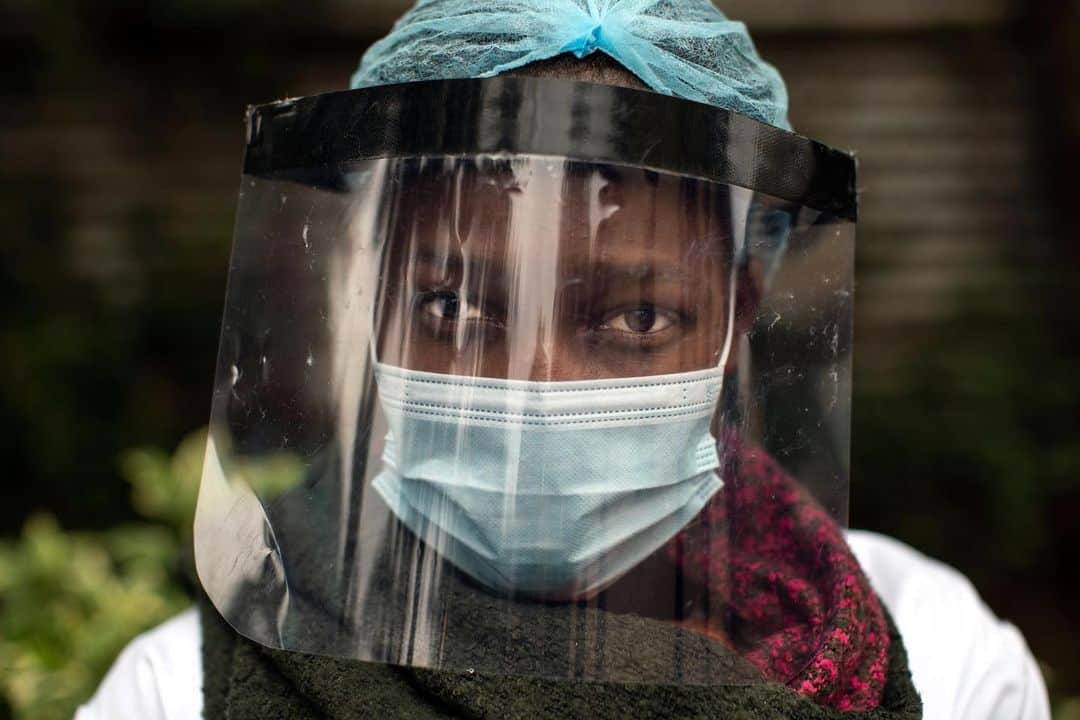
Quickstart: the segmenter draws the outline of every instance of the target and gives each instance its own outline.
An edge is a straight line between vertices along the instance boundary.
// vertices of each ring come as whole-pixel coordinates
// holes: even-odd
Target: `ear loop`
[[[728,309],[724,343],[717,368],[723,370],[727,363],[734,337],[740,269],[747,260],[746,247],[746,233],[753,192],[739,187],[729,186],[730,220],[733,253],[728,284]]]
[[[732,260],[728,283],[729,292],[727,316],[724,343],[715,369],[719,371],[720,383],[716,408],[711,426],[711,433],[721,446],[726,445],[724,436],[726,422],[722,416],[730,402],[726,390],[730,389],[726,381],[726,367],[735,339],[736,316],[739,280],[742,268],[748,260],[746,249],[746,235],[753,195],[752,191],[741,187],[729,186],[730,225],[732,248]]]
[[[777,207],[764,203],[758,203],[751,206],[749,213],[749,230],[747,246],[747,256],[760,259],[764,266],[762,281],[763,288],[770,287],[778,273],[789,244],[793,222],[794,209],[790,204]]]

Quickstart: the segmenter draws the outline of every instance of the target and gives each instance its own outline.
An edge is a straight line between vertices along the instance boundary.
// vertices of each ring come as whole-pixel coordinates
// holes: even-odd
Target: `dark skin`
[[[384,260],[382,306],[378,350],[381,362],[435,373],[548,381],[650,376],[716,367],[750,324],[758,293],[751,267],[731,268],[730,200],[726,189],[639,170],[574,172],[560,166],[547,193],[538,191],[536,174],[525,189],[512,174],[438,171],[424,182],[412,183],[397,212],[404,218]],[[730,645],[721,610],[705,588],[688,583],[663,552],[656,552],[601,593],[580,599],[618,613],[632,613],[676,622]],[[645,89],[639,80],[612,61],[599,55],[583,60],[559,58],[519,70],[515,74],[580,80]],[[732,351],[727,354],[728,369],[733,369]]]
[[[540,163],[513,171],[532,180],[528,197],[510,173],[475,171],[473,167],[441,168],[411,184],[399,207],[401,217],[385,263],[379,357],[382,362],[435,373],[549,381],[650,376],[706,369],[720,364],[727,337],[732,287],[727,192],[724,188],[634,169],[558,168],[550,172]],[[544,181],[552,185],[554,197],[535,189]]]
[[[412,172],[401,183],[383,269],[378,355],[381,362],[434,373],[544,381],[639,377],[714,368],[722,362],[732,307],[746,303],[729,290],[747,277],[732,274],[729,191],[724,187],[639,170],[572,166],[535,161],[511,171],[504,167],[476,167],[475,163],[438,164]],[[689,584],[662,552],[652,555],[603,592],[580,598],[610,610],[681,622],[723,642],[727,637],[717,622],[722,615],[706,588]]]

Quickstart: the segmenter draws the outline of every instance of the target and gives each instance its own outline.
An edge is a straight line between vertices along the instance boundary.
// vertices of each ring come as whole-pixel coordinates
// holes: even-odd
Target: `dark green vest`
[[[845,713],[824,708],[777,684],[714,687],[702,686],[629,685],[539,680],[530,678],[422,670],[270,650],[241,637],[229,627],[207,601],[202,602],[204,702],[206,720],[330,719],[335,720],[409,718],[724,718],[730,720],[835,720],[839,718],[874,720],[917,720],[922,717],[921,701],[913,685],[901,639],[890,617],[891,644],[885,690],[879,707],[873,711]]]

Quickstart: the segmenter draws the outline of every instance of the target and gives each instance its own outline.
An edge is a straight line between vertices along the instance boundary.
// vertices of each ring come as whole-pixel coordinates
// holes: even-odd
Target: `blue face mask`
[[[722,386],[722,369],[639,378],[560,382],[519,381],[428,373],[377,364],[375,377],[389,430],[381,469],[373,486],[401,522],[462,571],[497,592],[553,600],[584,598],[608,585],[660,547],[691,520],[720,488],[718,449],[709,429]]]

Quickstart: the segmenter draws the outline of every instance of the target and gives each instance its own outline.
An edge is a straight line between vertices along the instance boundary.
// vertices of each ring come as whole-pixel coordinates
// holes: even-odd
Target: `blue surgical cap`
[[[656,92],[722,107],[788,130],[786,86],[776,70],[761,59],[743,23],[730,21],[707,0],[421,0],[395,24],[390,34],[369,48],[352,79],[352,88],[424,80],[491,77],[525,65],[571,52],[580,59],[598,50],[610,56]]]

